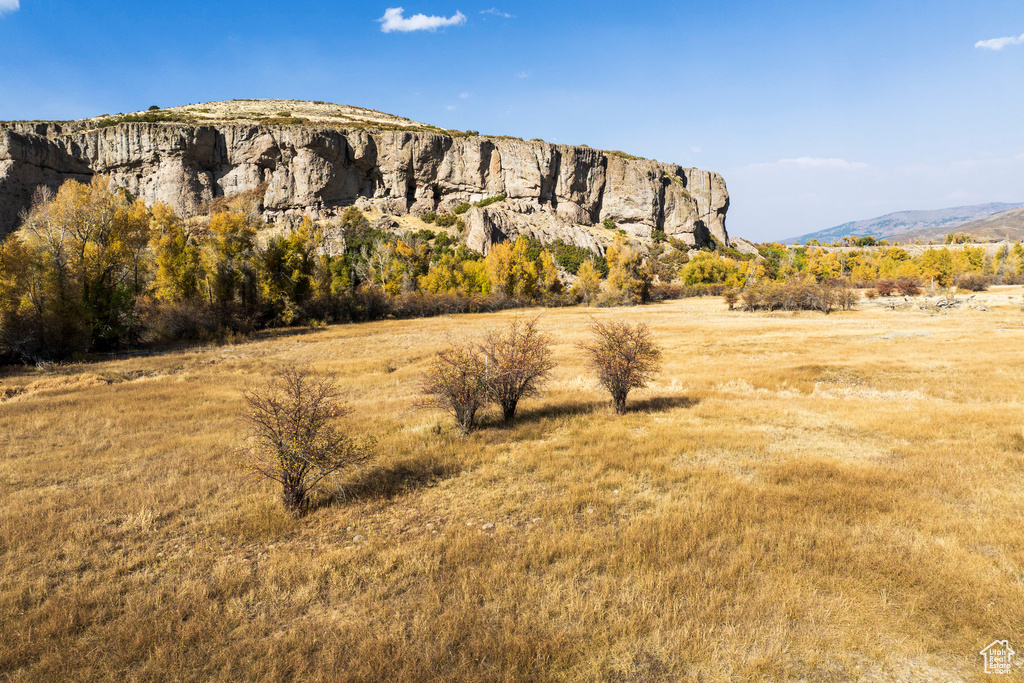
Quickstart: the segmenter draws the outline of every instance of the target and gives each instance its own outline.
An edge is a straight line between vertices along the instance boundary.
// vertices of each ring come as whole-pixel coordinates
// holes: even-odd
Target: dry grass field
[[[543,396],[522,404],[520,421],[507,429],[491,411],[482,429],[462,440],[448,417],[413,407],[421,371],[447,335],[472,336],[514,312],[364,324],[264,337],[258,341],[54,368],[8,372],[0,385],[0,583],[0,677],[12,680],[689,681],[750,680],[983,681],[980,650],[998,637],[1024,653],[1024,384],[1024,288],[1003,287],[980,295],[989,311],[963,307],[942,315],[863,304],[849,313],[731,313],[718,298],[681,300],[638,308],[545,310],[540,327],[556,337],[558,369]],[[242,387],[284,363],[307,362],[336,376],[345,390],[353,432],[378,437],[381,456],[370,469],[346,479],[343,501],[322,494],[317,508],[298,521],[282,511],[278,488],[243,474],[234,459]],[[659,383],[631,396],[632,412],[616,418],[573,348],[591,317],[647,321],[666,352]]]

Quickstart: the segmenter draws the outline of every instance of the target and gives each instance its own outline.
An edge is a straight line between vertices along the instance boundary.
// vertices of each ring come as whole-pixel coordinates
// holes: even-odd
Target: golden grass
[[[970,680],[983,678],[979,650],[997,637],[1024,648],[1024,530],[1024,467],[1021,287],[981,294],[990,312],[961,308],[946,315],[873,307],[833,315],[729,312],[719,299],[684,300],[640,308],[546,310],[540,326],[555,336],[558,368],[543,398],[524,402],[518,423],[506,429],[492,412],[484,428],[462,441],[449,418],[412,407],[425,362],[449,334],[470,336],[513,313],[343,326],[252,342],[8,375],[0,383],[0,578],[0,675],[14,680],[457,680],[461,681]],[[284,514],[272,484],[243,476],[233,459],[241,386],[282,363],[307,361],[338,376],[352,410],[352,429],[379,437],[382,457],[371,469],[349,478],[344,502],[328,500],[300,521]],[[665,368],[657,385],[631,396],[632,413],[617,419],[573,348],[591,316],[646,321],[665,350]]]

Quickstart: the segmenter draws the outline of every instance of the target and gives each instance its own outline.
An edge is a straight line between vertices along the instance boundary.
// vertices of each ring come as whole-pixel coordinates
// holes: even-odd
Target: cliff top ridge
[[[291,125],[310,124],[335,126],[340,128],[353,127],[448,132],[443,129],[406,118],[371,109],[320,101],[277,99],[235,99],[163,108],[153,106],[143,111],[113,114],[104,114],[73,121],[58,122],[77,130],[106,127],[125,122],[181,123],[193,125],[211,123],[250,123],[256,125]]]

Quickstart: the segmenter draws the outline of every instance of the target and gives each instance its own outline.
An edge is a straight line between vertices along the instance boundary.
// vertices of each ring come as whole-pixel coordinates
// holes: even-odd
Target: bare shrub
[[[249,430],[249,443],[238,451],[244,468],[281,483],[284,508],[295,514],[301,514],[305,510],[308,493],[323,479],[372,458],[373,440],[358,443],[337,427],[336,420],[350,412],[337,401],[337,386],[332,378],[315,373],[309,365],[284,368],[262,385],[245,389],[243,396],[249,408],[241,415]]]
[[[595,321],[590,325],[593,340],[576,345],[588,358],[590,365],[597,373],[600,384],[611,393],[616,414],[625,414],[627,396],[631,389],[644,387],[660,368],[661,352],[656,343],[652,340],[649,328],[643,322],[632,325],[622,321],[603,322]]]
[[[724,300],[728,306],[728,310],[734,310],[735,305],[739,299],[739,293],[734,289],[727,289],[723,294]]]
[[[522,398],[538,394],[540,386],[555,366],[551,358],[550,337],[537,329],[538,319],[526,321],[513,320],[506,326],[488,331],[479,348],[485,360],[485,380],[488,397],[500,407],[505,423],[513,419],[519,402]]]
[[[897,284],[895,281],[887,279],[878,279],[875,284],[875,288],[878,294],[884,296],[890,296],[897,290]]]
[[[850,311],[855,303],[860,299],[860,295],[858,291],[849,286],[843,286],[838,288],[836,295],[836,304],[842,311]]]
[[[918,296],[921,292],[921,288],[917,279],[913,278],[902,278],[896,282],[896,287],[899,292],[905,296]]]
[[[223,330],[230,328],[226,323],[222,326],[222,318],[229,318],[211,307],[192,301],[182,301],[166,303],[158,303],[152,300],[143,300],[136,306],[146,333],[143,339],[148,342],[207,341],[216,338]],[[223,322],[230,323],[230,318]]]
[[[467,343],[451,345],[437,353],[426,371],[421,391],[423,398],[420,402],[420,406],[441,408],[454,416],[463,436],[472,430],[476,414],[488,401],[486,377],[486,365],[483,355],[475,345]]]
[[[770,312],[776,310],[794,311],[799,310],[816,310],[828,314],[838,306],[848,310],[858,296],[846,284],[831,279],[820,283],[809,277],[804,277],[781,283],[769,280],[747,284],[741,295],[746,311],[765,310]]]
[[[755,284],[748,284],[746,288],[742,291],[741,296],[744,306],[749,311],[753,311],[762,307],[763,295],[763,288],[759,282]]]
[[[967,273],[958,277],[956,281],[957,286],[961,289],[974,292],[983,291],[987,291],[992,283],[992,278],[987,276],[974,273]]]

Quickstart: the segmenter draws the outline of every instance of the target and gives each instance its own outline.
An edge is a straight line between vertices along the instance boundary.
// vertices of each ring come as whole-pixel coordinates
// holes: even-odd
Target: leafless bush
[[[538,319],[526,321],[513,320],[506,326],[488,331],[480,347],[486,364],[485,379],[488,397],[500,407],[506,423],[513,419],[519,402],[522,398],[538,394],[540,386],[554,367],[551,357],[550,337],[537,329]]]
[[[921,288],[917,279],[913,278],[902,278],[896,282],[896,287],[899,292],[905,296],[915,296],[921,294]]]
[[[185,301],[168,303],[160,303],[150,300],[144,300],[137,306],[143,326],[147,331],[144,340],[152,342],[193,341],[207,341],[216,338],[229,328],[229,316],[223,315],[223,311],[217,311],[198,302]]]
[[[730,289],[727,285],[720,283],[709,284],[705,283],[700,283],[692,285],[686,285],[675,282],[657,282],[652,285],[650,295],[651,301],[658,301],[707,296],[717,296],[724,295]]]
[[[856,299],[856,294],[836,281],[827,281],[819,283],[808,277],[794,280],[783,284],[775,281],[764,281],[748,284],[741,294],[745,309],[749,311],[758,310],[785,310],[789,311],[802,310],[817,310],[827,314],[839,306],[850,306]]]
[[[890,296],[897,290],[897,284],[895,281],[887,279],[878,279],[875,284],[875,288],[878,294],[884,296]]]
[[[421,391],[423,395],[420,405],[439,408],[453,415],[463,435],[469,434],[473,426],[476,414],[487,402],[486,364],[482,352],[474,345],[469,343],[453,344],[438,352],[426,371]]]
[[[956,281],[957,286],[961,289],[974,292],[983,291],[987,291],[992,283],[992,278],[987,276],[974,273],[967,273],[958,277]]]
[[[645,387],[660,367],[661,351],[652,339],[649,328],[643,323],[632,325],[622,321],[603,322],[595,321],[589,326],[593,337],[590,341],[577,344],[578,348],[585,353],[601,384],[611,393],[616,414],[625,414],[627,396],[631,389]]]
[[[324,478],[364,462],[372,456],[373,440],[358,443],[338,428],[335,421],[349,412],[337,402],[337,386],[332,378],[315,373],[309,366],[286,367],[262,385],[248,388],[243,393],[248,409],[241,415],[249,430],[249,444],[237,450],[244,468],[281,483],[283,504],[291,513],[300,514],[305,510],[308,493]]]
[[[846,311],[851,310],[853,306],[860,298],[859,292],[855,289],[849,286],[840,286],[836,292],[836,304],[841,310]]]

